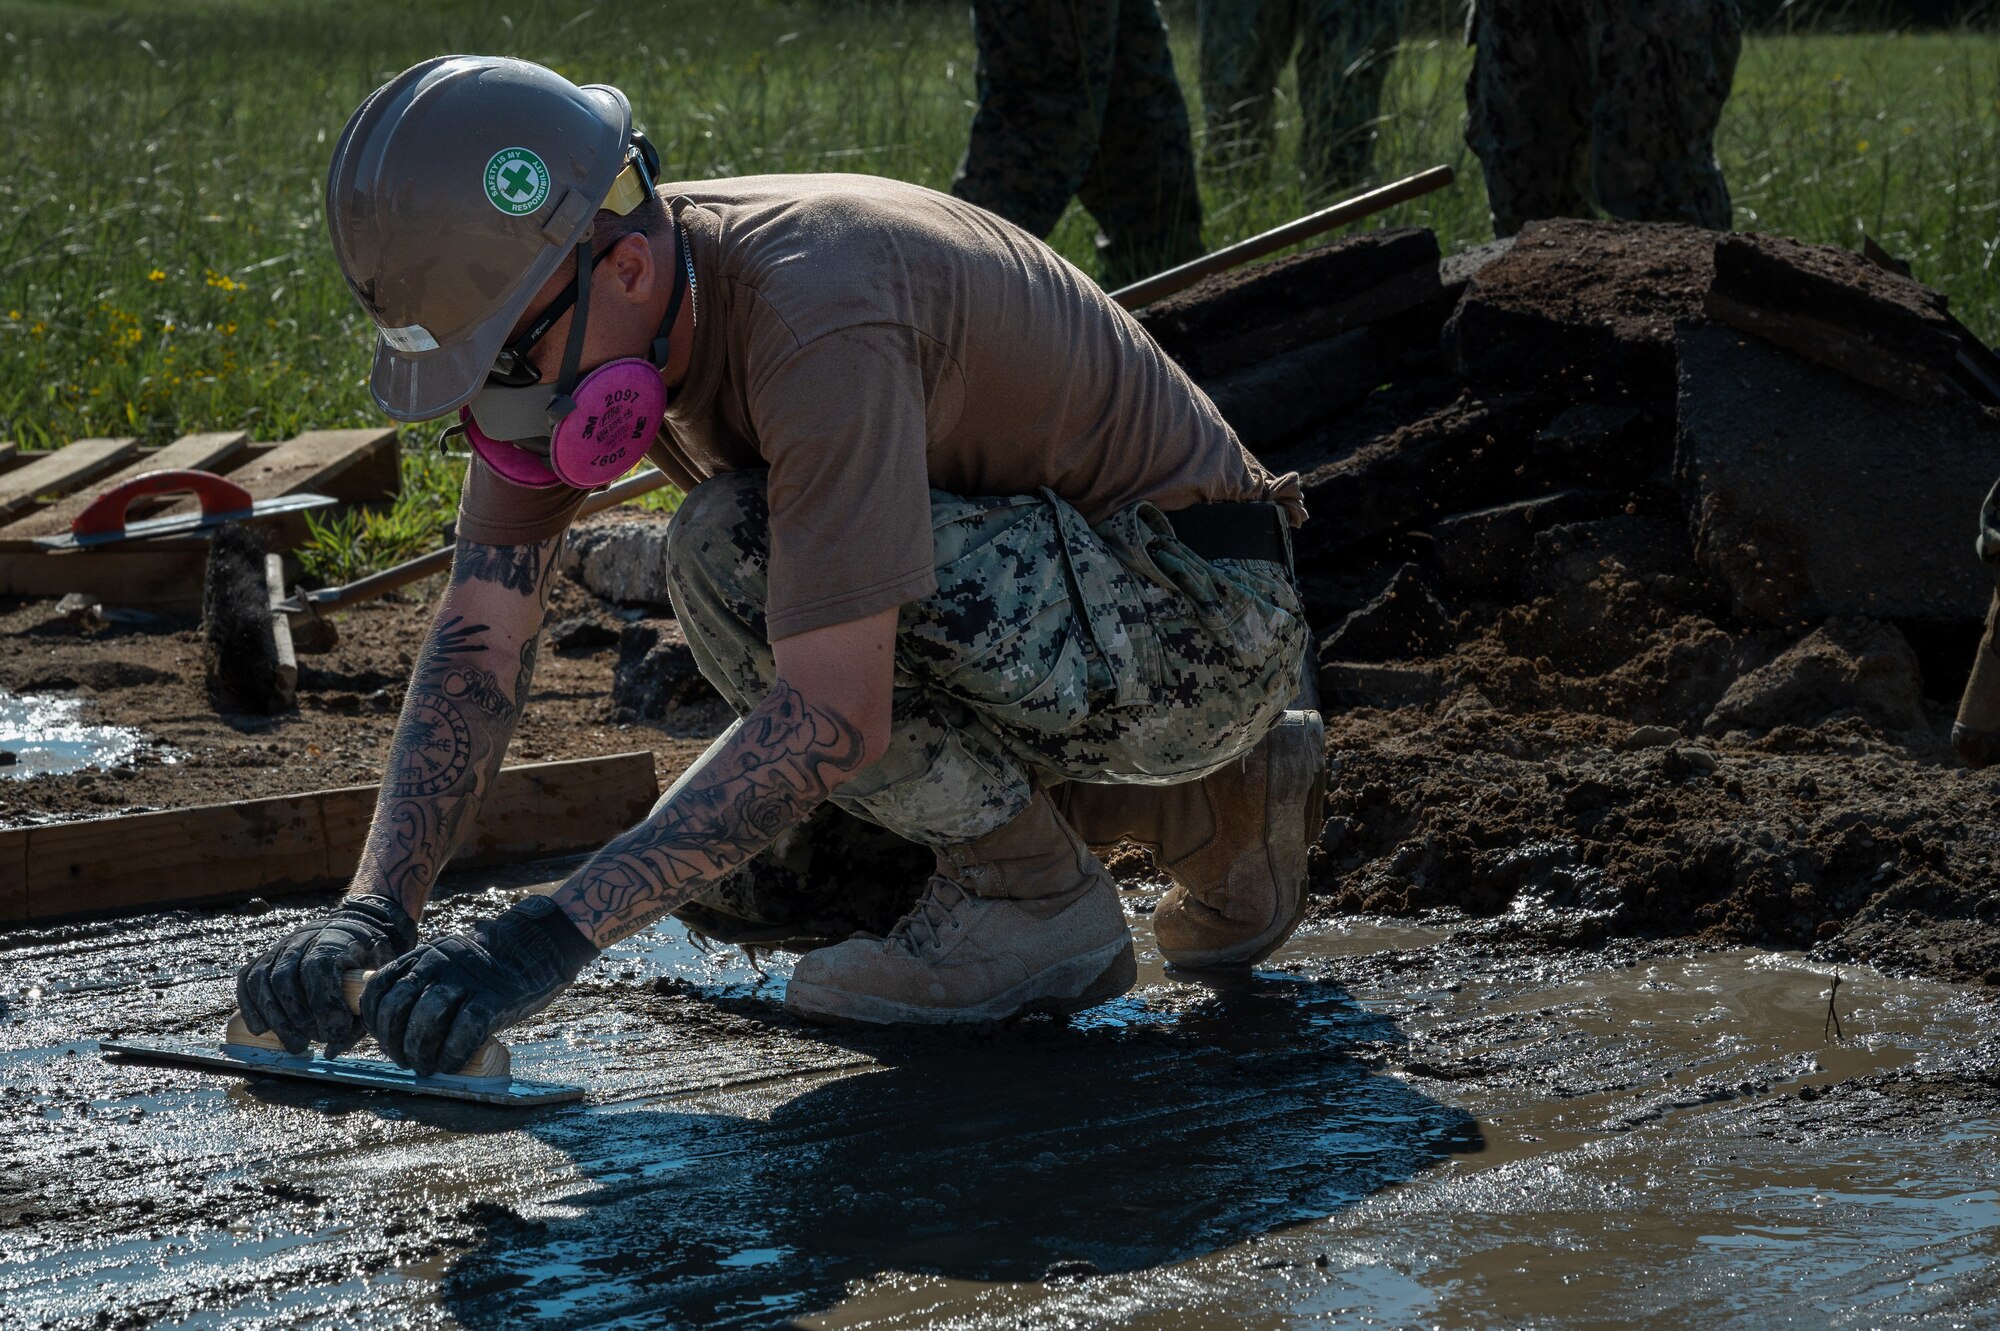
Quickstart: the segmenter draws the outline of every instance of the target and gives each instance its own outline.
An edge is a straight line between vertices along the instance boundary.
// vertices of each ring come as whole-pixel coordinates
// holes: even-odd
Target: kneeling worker
[[[338,1051],[371,1032],[390,1056],[421,1073],[455,1066],[487,1036],[540,1010],[603,949],[701,897],[826,801],[936,851],[936,874],[895,929],[811,951],[797,963],[785,1006],[807,1021],[947,1024],[1080,1009],[1123,993],[1135,982],[1132,944],[1113,883],[1089,848],[1129,837],[1155,846],[1174,883],[1154,916],[1163,953],[1181,965],[1246,965],[1284,941],[1302,913],[1307,839],[1316,832],[1324,769],[1318,713],[1291,710],[1308,636],[1290,563],[1290,525],[1304,518],[1296,475],[1273,476],[1243,449],[1213,406],[1122,309],[1037,239],[973,205],[917,186],[853,175],[774,176],[659,187],[623,95],[508,58],[442,57],[406,71],[362,104],[339,139],[327,186],[328,223],[343,272],[380,331],[371,387],[385,412],[409,422],[457,412],[471,449],[451,577],[413,673],[371,831],[348,898],[242,969],[238,997],[251,1027]],[[498,770],[528,684],[560,540],[588,490],[620,476],[644,454],[688,490],[668,539],[673,604],[697,662],[740,716],[637,825],[605,846],[552,895],[525,900],[462,935],[418,946],[415,919]],[[377,967],[356,1023],[339,995],[342,971]]]

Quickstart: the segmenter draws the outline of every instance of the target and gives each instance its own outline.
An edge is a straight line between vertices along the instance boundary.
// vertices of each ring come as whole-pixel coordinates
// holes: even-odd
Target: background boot
[[[1124,838],[1146,847],[1174,882],[1152,917],[1163,958],[1182,968],[1213,968],[1248,965],[1266,957],[1291,935],[1306,909],[1306,855],[1323,825],[1325,788],[1324,725],[1317,711],[1290,710],[1260,743],[1236,763],[1197,781],[1166,787],[1069,783],[1056,789],[1054,799],[1091,846],[1109,846]]]
[[[989,1023],[1031,1012],[1069,1013],[1126,993],[1136,981],[1135,958],[1116,887],[1107,872],[1040,791],[1020,816],[977,841],[938,849],[937,870],[919,903],[883,938],[858,937],[800,958],[787,989],[785,1009],[801,1019],[818,1023],[879,1025]]]

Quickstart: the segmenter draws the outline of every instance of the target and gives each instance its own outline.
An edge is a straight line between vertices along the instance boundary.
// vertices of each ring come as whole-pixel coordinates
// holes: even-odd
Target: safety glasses
[[[531,352],[548,331],[577,302],[578,280],[575,276],[544,311],[532,321],[520,336],[499,351],[487,376],[489,386],[515,388],[535,385],[540,375],[528,359]],[[602,207],[622,216],[628,214],[652,193],[655,155],[642,135],[635,134],[633,144],[628,148],[626,164],[615,179]],[[592,260],[593,266],[605,256],[601,253]]]
[[[540,374],[529,358],[534,348],[556,322],[575,305],[578,293],[578,278],[573,276],[569,283],[516,340],[503,347],[496,357],[487,377],[488,386],[515,388],[531,386],[539,382]],[[592,267],[610,252],[609,248],[592,260]]]

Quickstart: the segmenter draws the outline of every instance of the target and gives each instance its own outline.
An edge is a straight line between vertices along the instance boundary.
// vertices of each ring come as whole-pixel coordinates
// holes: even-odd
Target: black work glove
[[[274,1031],[292,1054],[303,1054],[315,1040],[326,1042],[328,1057],[335,1057],[367,1033],[343,1000],[342,978],[345,971],[382,967],[416,945],[417,925],[398,902],[374,894],[348,897],[329,915],[304,924],[237,973],[237,1007],[253,1034]]]
[[[493,920],[476,923],[471,936],[451,935],[411,952],[377,972],[360,999],[362,1019],[389,1058],[423,1076],[458,1070],[490,1035],[542,1010],[598,953],[598,949],[548,897],[534,896],[517,903]]]

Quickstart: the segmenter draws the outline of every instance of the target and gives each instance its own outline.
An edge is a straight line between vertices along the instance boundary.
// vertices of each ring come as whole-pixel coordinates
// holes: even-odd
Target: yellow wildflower
[[[165,271],[154,267],[147,275],[147,281],[156,283],[164,281],[166,277]]]

